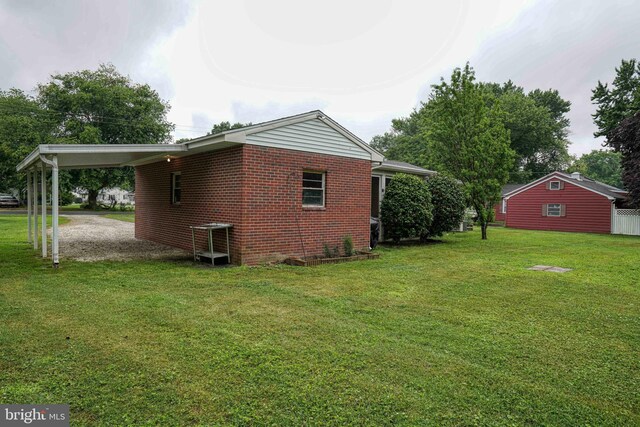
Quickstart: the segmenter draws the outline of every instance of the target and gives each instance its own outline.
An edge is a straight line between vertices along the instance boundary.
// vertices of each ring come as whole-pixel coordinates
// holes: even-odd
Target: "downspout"
[[[53,267],[57,268],[59,264],[59,258],[58,219],[58,171],[58,163],[56,154],[52,158],[52,160],[48,160],[44,155],[40,155],[41,160],[52,168],[52,257]]]

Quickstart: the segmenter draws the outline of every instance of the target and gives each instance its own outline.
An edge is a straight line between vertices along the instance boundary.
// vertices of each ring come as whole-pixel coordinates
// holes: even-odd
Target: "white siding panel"
[[[314,119],[294,124],[253,134],[247,135],[246,142],[250,144],[278,148],[312,152],[316,153],[363,159],[371,159],[370,153],[354,143],[319,119]]]

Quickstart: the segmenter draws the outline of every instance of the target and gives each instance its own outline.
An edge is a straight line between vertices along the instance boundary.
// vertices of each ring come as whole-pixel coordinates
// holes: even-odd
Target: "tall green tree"
[[[22,193],[26,185],[24,174],[17,174],[16,169],[17,164],[39,144],[45,144],[51,142],[51,133],[55,124],[51,117],[38,103],[33,97],[17,89],[11,89],[7,91],[0,91],[0,192],[8,192],[12,190],[18,190]]]
[[[508,181],[515,154],[510,147],[509,131],[504,127],[505,113],[500,107],[500,101],[475,81],[475,73],[468,63],[463,69],[456,68],[453,72],[449,83],[442,79],[441,84],[432,86],[432,91],[429,98],[429,112],[425,117],[424,127],[428,130],[431,150],[442,171],[448,172],[462,182],[469,201],[476,211],[481,228],[483,240],[487,238],[487,227],[493,216],[493,206],[500,200],[502,186]]]
[[[510,146],[515,151],[516,155],[510,178],[510,182],[526,182],[549,173],[555,170],[565,170],[570,160],[567,137],[569,122],[565,115],[569,110],[570,103],[562,99],[557,91],[553,90],[543,91],[538,89],[527,94],[522,88],[509,81],[501,86],[495,83],[481,85],[491,91],[500,102],[500,106],[505,113],[503,125],[510,131]]]
[[[569,120],[566,116],[570,109],[570,102],[562,99],[557,90],[536,90],[526,93],[523,88],[509,81],[503,84],[493,83],[483,83],[479,85],[491,95],[486,97],[490,109],[493,102],[498,101],[503,112],[502,118],[504,127],[509,130],[510,145],[516,154],[510,174],[509,182],[526,182],[556,170],[564,170],[570,163],[568,134]],[[429,115],[430,101],[423,103],[407,117],[393,120],[391,131],[374,137],[371,142],[372,146],[385,154],[387,158],[410,162],[431,169],[435,167],[433,155],[429,148],[429,131],[422,126],[425,117]]]
[[[623,188],[621,162],[621,154],[611,150],[593,150],[589,153],[584,154],[573,163],[567,172],[578,172],[590,178],[613,186],[619,188]]]
[[[597,107],[593,118],[598,130],[594,135],[607,137],[605,144],[621,154],[622,178],[624,184],[629,193],[632,205],[640,208],[640,63],[636,59],[626,60],[622,59],[620,66],[615,69],[616,75],[610,88],[607,83],[603,84],[599,81],[592,94],[592,101]]]
[[[223,121],[217,124],[214,124],[211,130],[208,134],[214,135],[219,133],[252,125],[251,122],[245,124],[240,122],[232,123],[228,121]]]
[[[427,142],[422,125],[422,119],[428,106],[422,103],[421,108],[413,111],[409,117],[394,119],[392,121],[392,127],[390,131],[373,137],[370,143],[371,146],[385,155],[388,159],[403,161],[418,165],[429,169],[433,166]]]
[[[610,132],[620,125],[624,119],[630,117],[640,110],[640,63],[635,59],[625,60],[623,59],[620,66],[615,69],[616,75],[610,88],[608,83],[603,83],[598,81],[596,88],[592,90],[592,95],[591,100],[596,106],[596,113],[593,114],[594,122],[598,128],[593,136],[608,136]]]
[[[60,143],[97,144],[153,144],[170,142],[173,126],[166,117],[170,107],[168,103],[160,98],[158,93],[145,84],[133,83],[130,78],[119,73],[112,64],[101,65],[97,70],[85,70],[52,76],[49,82],[38,86],[38,101],[54,120],[56,125],[52,136]],[[96,207],[97,197],[102,188],[117,187],[130,188],[134,180],[133,168],[113,168],[111,169],[88,169],[73,171],[73,181],[80,187],[85,188],[88,192],[90,207]]]
[[[622,178],[626,188],[629,193],[629,204],[636,208],[640,208],[640,110],[637,113],[625,119],[615,128],[607,134],[607,141],[615,150],[621,154],[621,162],[623,171]]]

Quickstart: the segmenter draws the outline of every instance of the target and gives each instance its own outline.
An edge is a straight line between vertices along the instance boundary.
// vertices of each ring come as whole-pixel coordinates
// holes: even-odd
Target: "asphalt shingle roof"
[[[561,172],[556,173],[583,186],[593,190],[604,194],[617,199],[624,199],[628,191],[621,189],[617,188],[607,184],[596,181],[585,176],[581,174],[581,179],[576,179],[570,174],[565,173]]]
[[[605,195],[617,199],[625,199],[627,194],[627,190],[620,189],[604,183],[594,180],[582,175],[578,178],[573,176],[572,174],[561,172],[554,172],[546,176],[541,179],[541,181],[553,175],[558,175],[570,182],[574,182],[575,184]],[[514,192],[523,187],[530,185],[531,183],[525,184],[507,184],[503,186],[502,193],[503,197],[508,194]],[[532,182],[538,182],[539,180]]]

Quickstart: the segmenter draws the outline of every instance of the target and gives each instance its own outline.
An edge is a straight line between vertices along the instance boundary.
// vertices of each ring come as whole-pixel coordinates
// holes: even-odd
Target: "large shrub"
[[[424,181],[416,176],[404,174],[396,174],[387,186],[381,206],[381,218],[385,236],[393,240],[397,245],[401,238],[414,237],[419,237],[427,233],[432,221],[432,206],[430,193]]]
[[[444,233],[456,229],[462,220],[463,220],[467,204],[466,199],[462,186],[454,178],[439,174],[431,177],[426,181],[426,185],[431,195],[431,200],[433,207],[433,219],[426,233],[421,236],[423,239],[440,236]]]

